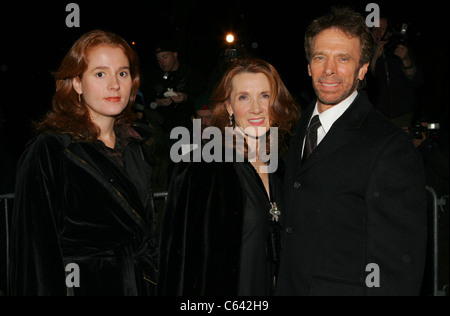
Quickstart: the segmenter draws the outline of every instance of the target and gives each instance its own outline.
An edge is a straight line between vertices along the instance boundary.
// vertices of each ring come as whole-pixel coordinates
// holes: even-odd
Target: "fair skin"
[[[178,70],[179,66],[178,56],[178,52],[164,51],[163,52],[157,53],[156,56],[157,61],[162,71],[167,72],[172,72]],[[168,98],[156,99],[156,104],[159,106],[169,106],[173,102],[177,104],[187,101],[187,94],[182,92],[174,92],[178,95]]]
[[[270,100],[271,92],[269,80],[263,73],[242,73],[234,76],[232,80],[232,89],[230,99],[226,104],[227,110],[230,116],[234,115],[236,124],[244,131],[247,137],[258,137],[264,135],[269,131],[271,122],[269,115]],[[269,196],[270,196],[268,174],[258,172]],[[255,168],[258,171],[263,163],[259,161],[257,154],[256,161],[251,163]]]
[[[339,29],[331,28],[323,31],[316,36],[313,43],[312,52],[312,58],[308,66],[309,75],[312,77],[313,85],[315,91],[318,99],[318,111],[321,113],[343,101],[357,89],[359,80],[363,80],[368,70],[369,63],[359,66],[361,45],[358,37],[350,37]]]
[[[88,66],[81,78],[77,77],[72,80],[74,88],[78,94],[82,95],[85,104],[86,104],[92,120],[100,129],[100,133],[99,140],[103,141],[105,145],[111,148],[115,147],[116,136],[114,130],[114,125],[116,118],[126,107],[129,101],[132,87],[132,80],[130,72],[129,60],[121,48],[104,45],[100,45],[90,49],[87,54]]]

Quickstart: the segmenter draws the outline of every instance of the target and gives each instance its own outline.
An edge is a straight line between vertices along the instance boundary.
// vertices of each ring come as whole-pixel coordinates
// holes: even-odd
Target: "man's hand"
[[[176,96],[172,96],[171,99],[174,103],[178,104],[179,103],[185,102],[186,101],[188,97],[186,93],[180,92],[176,92],[177,95]]]
[[[171,98],[165,98],[161,99],[156,99],[155,101],[158,107],[161,106],[165,106],[163,107],[169,106],[173,102]]]
[[[402,61],[406,59],[409,59],[408,50],[408,48],[406,46],[402,45],[398,45],[393,53],[397,56],[401,59],[402,59]]]
[[[377,60],[380,58],[384,50],[384,47],[388,41],[381,41],[377,43],[377,45],[372,61],[370,65],[370,69],[372,73],[375,73],[375,68]]]
[[[374,60],[376,61],[382,54],[384,50],[384,46],[388,43],[388,40],[384,41],[382,41],[378,42],[376,48],[373,59]]]

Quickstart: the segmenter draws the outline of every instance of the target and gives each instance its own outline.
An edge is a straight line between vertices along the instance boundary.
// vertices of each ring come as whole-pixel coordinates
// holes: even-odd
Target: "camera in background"
[[[398,46],[399,45],[408,46],[408,34],[409,24],[407,23],[402,23],[401,27],[399,29],[394,27],[390,28],[385,34],[385,36],[390,32],[393,34],[388,38],[382,40],[388,40],[388,42],[385,46],[385,51],[387,55],[391,55],[391,56],[395,55],[395,51]]]
[[[425,134],[425,138],[431,140],[437,140],[440,136],[440,124],[436,122],[428,122],[422,123],[418,122],[409,128],[409,134],[412,139],[423,139]]]

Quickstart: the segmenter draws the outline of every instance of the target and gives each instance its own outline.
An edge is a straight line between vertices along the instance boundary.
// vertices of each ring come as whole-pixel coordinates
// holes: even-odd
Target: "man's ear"
[[[310,64],[308,63],[307,67],[308,69],[308,73],[310,77],[312,76]]]
[[[358,72],[358,79],[361,81],[363,81],[367,72],[368,72],[369,63],[367,63],[362,66],[361,67]]]
[[[73,86],[76,92],[80,95],[83,93],[82,84],[80,78],[78,76],[74,78],[73,77],[72,82]]]

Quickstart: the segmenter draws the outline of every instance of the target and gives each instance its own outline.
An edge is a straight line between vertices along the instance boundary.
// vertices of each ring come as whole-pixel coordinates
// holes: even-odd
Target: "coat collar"
[[[65,149],[65,154],[68,159],[90,174],[94,179],[98,181],[107,189],[122,208],[138,225],[142,226],[147,225],[144,206],[142,203],[137,190],[122,168],[109,157],[98,149],[95,144],[83,142],[73,142]]]
[[[360,129],[372,106],[366,94],[360,91],[357,97],[349,107],[335,122],[325,137],[317,147],[312,154],[302,166],[301,161],[301,154],[303,141],[309,121],[313,112],[316,101],[307,108],[295,132],[295,136],[291,143],[291,161],[290,165],[294,164],[297,176],[315,165],[325,158],[330,155],[343,146],[349,141],[355,131]]]

